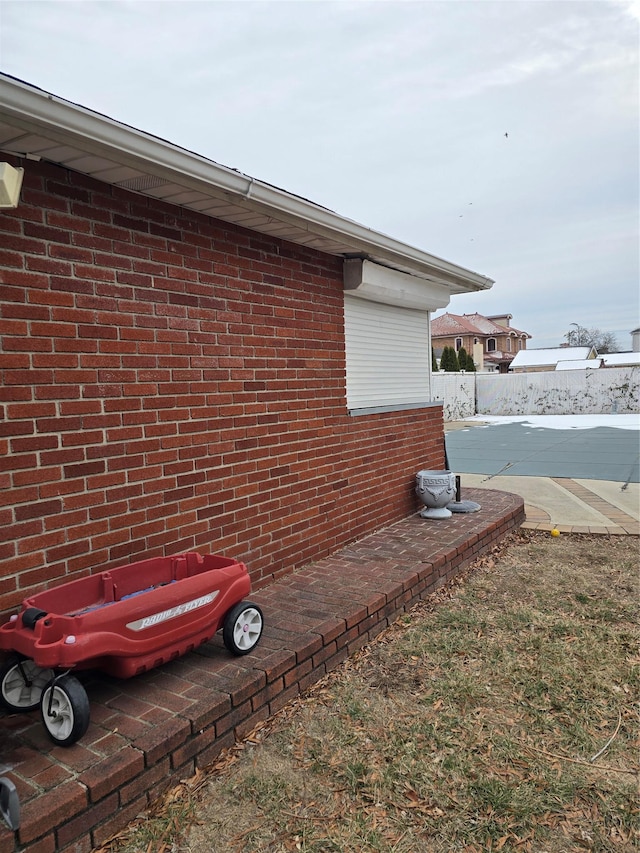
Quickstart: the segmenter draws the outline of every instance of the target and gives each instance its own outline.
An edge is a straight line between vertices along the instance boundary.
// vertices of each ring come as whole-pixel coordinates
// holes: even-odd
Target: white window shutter
[[[424,404],[430,401],[430,375],[431,359],[428,311],[401,307],[368,300],[345,294],[344,301],[346,356],[347,407],[351,410],[385,407],[405,407],[410,404]]]

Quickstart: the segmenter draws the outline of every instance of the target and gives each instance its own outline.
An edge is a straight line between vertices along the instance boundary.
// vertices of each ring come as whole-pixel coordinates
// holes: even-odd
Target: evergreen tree
[[[476,370],[475,365],[473,359],[470,354],[462,346],[458,353],[458,358],[459,366],[460,370],[464,370],[468,372],[475,372]]]
[[[437,372],[439,368],[438,367],[437,361],[434,350],[433,346],[432,345],[431,352],[431,360],[432,372]]]
[[[459,368],[457,356],[455,350],[451,347],[444,347],[441,363],[441,369],[442,369],[448,372],[457,372]]]

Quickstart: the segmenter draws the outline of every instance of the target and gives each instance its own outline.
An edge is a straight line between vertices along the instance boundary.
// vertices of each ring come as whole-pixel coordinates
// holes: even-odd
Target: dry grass
[[[451,587],[426,600],[220,762],[217,767],[175,790],[165,803],[112,844],[110,850],[182,853],[312,851],[387,851],[399,853],[502,850],[559,853],[566,851],[632,851],[640,845],[638,818],[638,540],[632,537],[560,536],[520,532]]]

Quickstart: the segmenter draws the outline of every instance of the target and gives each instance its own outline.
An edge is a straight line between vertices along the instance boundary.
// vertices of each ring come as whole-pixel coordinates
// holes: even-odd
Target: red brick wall
[[[28,162],[19,209],[0,213],[0,616],[40,586],[110,565],[187,549],[225,553],[246,562],[256,583],[332,552],[343,544],[414,511],[413,476],[422,467],[443,467],[442,410],[438,408],[351,418],[346,411],[341,261],[109,186],[53,166]]]

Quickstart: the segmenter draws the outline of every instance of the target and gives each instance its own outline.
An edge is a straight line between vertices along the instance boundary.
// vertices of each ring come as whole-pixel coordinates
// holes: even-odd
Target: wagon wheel
[[[76,742],[87,730],[90,718],[90,707],[86,691],[77,678],[65,674],[51,680],[42,694],[40,706],[42,720],[49,737],[58,745],[67,746]]]
[[[226,647],[229,651],[237,655],[244,655],[248,653],[258,644],[263,628],[263,615],[261,609],[256,605],[247,601],[239,603],[232,608],[225,618],[223,629],[223,640]]]
[[[14,655],[0,666],[0,705],[12,712],[22,712],[34,710],[39,706],[42,691],[54,675],[53,670],[40,668],[32,660],[19,656]]]

